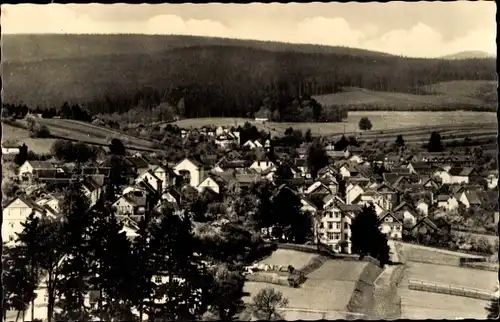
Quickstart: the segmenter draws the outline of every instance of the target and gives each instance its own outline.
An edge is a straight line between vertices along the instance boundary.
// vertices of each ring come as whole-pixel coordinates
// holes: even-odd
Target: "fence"
[[[480,290],[458,286],[454,286],[419,280],[410,279],[409,281],[408,288],[411,290],[423,291],[437,293],[459,296],[479,299],[484,300],[490,300],[495,298],[492,293]]]

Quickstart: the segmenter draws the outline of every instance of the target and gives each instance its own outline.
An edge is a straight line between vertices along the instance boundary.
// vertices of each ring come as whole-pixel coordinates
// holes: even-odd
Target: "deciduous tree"
[[[283,315],[279,313],[279,308],[287,307],[288,303],[288,299],[286,299],[280,291],[276,291],[272,288],[265,288],[260,291],[252,298],[252,302],[250,308],[254,316],[259,319],[269,321],[274,320],[278,320],[283,319]]]

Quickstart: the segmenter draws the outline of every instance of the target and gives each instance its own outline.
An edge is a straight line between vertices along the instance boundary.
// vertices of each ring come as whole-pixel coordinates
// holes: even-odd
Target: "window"
[[[348,234],[346,233],[344,233],[344,240],[348,240]]]
[[[334,234],[330,232],[328,232],[327,235],[328,240],[333,240],[334,238]]]
[[[339,218],[340,217],[340,213],[338,212],[334,212],[335,216],[335,218]]]
[[[344,229],[349,229],[349,224],[346,222],[344,222]]]
[[[332,222],[328,222],[328,229],[332,229],[333,227],[333,223]]]
[[[341,227],[341,223],[336,223],[336,229],[340,229]]]
[[[155,283],[160,284],[162,283],[162,277],[160,276],[155,276]]]
[[[340,234],[339,233],[335,233],[334,235],[334,239],[337,240],[341,239],[340,238]]]
[[[333,216],[332,212],[329,212],[329,218],[333,218]]]
[[[322,221],[319,226],[320,229],[323,229],[324,227],[324,225]]]

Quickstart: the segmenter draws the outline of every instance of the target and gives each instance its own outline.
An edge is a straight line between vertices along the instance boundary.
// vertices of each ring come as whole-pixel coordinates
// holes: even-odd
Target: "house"
[[[329,158],[333,160],[341,160],[346,158],[346,152],[342,151],[328,150],[326,150],[326,153]]]
[[[345,163],[339,168],[339,172],[341,175],[343,179],[356,176],[359,174],[359,170],[353,166],[347,163]]]
[[[129,168],[132,169],[134,174],[138,175],[150,169],[150,165],[144,158],[140,157],[127,157],[126,156],[125,161]]]
[[[184,178],[192,187],[196,187],[203,181],[205,173],[203,165],[198,161],[190,158],[186,158],[173,167],[173,170],[175,174]]]
[[[104,184],[104,177],[100,177],[96,178],[98,176],[90,177],[90,176],[84,178],[82,184],[82,188],[86,197],[89,198],[90,204],[92,205],[96,204],[99,199],[100,199],[102,194],[104,190],[103,188]]]
[[[219,183],[217,183],[217,180],[210,175],[209,175],[195,188],[200,192],[201,192],[206,189],[210,189],[219,194],[221,193],[221,191]]]
[[[3,210],[2,239],[5,241],[15,241],[17,238],[17,234],[22,232],[24,228],[22,225],[33,211],[39,218],[47,216],[54,218],[52,214],[44,209],[44,207],[39,205],[29,197],[25,195],[20,195],[15,198],[6,204]]]
[[[19,154],[20,150],[20,144],[18,143],[7,142],[3,142],[1,143],[2,149],[2,155],[15,155]]]
[[[498,185],[498,171],[496,170],[494,171],[493,171],[489,174],[488,175],[486,181],[487,179],[487,185],[488,189],[495,189]]]
[[[416,222],[418,217],[418,213],[417,212],[412,206],[405,202],[402,202],[401,204],[394,208],[392,212],[397,218],[401,218],[403,219],[403,223],[410,222],[411,222],[413,226]]]
[[[430,175],[434,172],[434,168],[431,164],[424,162],[410,162],[407,166],[407,167],[411,174],[420,175],[418,176],[426,175]]]
[[[428,189],[435,190],[439,189],[440,185],[440,184],[435,181],[432,177],[420,177],[420,181],[419,181],[422,186]]]
[[[347,204],[351,204],[359,197],[365,192],[365,190],[361,185],[357,184],[349,183],[346,188],[346,202]]]
[[[468,184],[472,176],[478,176],[477,172],[471,167],[452,167],[448,172],[450,176],[450,180],[449,184],[459,184],[463,183]]]
[[[18,172],[19,178],[22,182],[22,180],[26,180],[36,175],[38,172],[46,170],[54,172],[57,172],[58,167],[54,163],[46,161],[41,161],[27,160],[19,167]]]
[[[147,206],[148,198],[148,194],[147,190],[143,188],[133,187],[128,187],[124,189],[123,195],[118,198],[113,204],[113,206],[116,210],[116,216],[140,216],[145,214]]]
[[[383,208],[389,211],[391,211],[395,206],[399,204],[399,194],[396,190],[385,183],[380,184],[376,189],[377,195],[376,194],[377,198],[375,201],[377,203]]]
[[[264,171],[269,168],[275,166],[275,165],[269,158],[269,157],[264,154],[259,154],[261,155],[257,155],[256,159],[250,166],[251,169],[254,169],[260,172]]]
[[[395,239],[399,240],[402,239],[403,227],[403,218],[400,212],[396,214],[388,211],[381,215],[379,221],[380,229],[382,233],[386,234],[389,239]]]
[[[253,140],[255,141],[249,140],[243,144],[243,147],[245,147],[251,150],[254,150],[258,148],[263,148],[263,146],[260,142],[259,140]]]
[[[239,137],[230,132],[224,132],[222,133],[217,135],[215,139],[215,143],[221,148],[225,149],[229,148],[232,144],[238,144],[239,146]]]
[[[437,207],[443,209],[447,211],[451,211],[457,209],[459,205],[459,201],[453,195],[445,194],[441,194],[436,197],[436,199]]]
[[[142,173],[134,180],[137,184],[142,182],[146,182],[154,188],[157,192],[161,193],[163,190],[164,185],[163,184],[162,180],[156,176],[152,170],[149,170]]]
[[[459,194],[459,201],[465,205],[466,209],[473,207],[480,207],[478,206],[486,207],[491,204],[496,204],[498,198],[498,194],[494,191],[467,190]]]
[[[350,218],[346,218],[346,213],[341,210],[340,207],[343,203],[340,199],[333,197],[324,204],[319,220],[315,217],[314,231],[315,239],[327,246],[338,252],[343,251],[350,253]],[[345,245],[341,245],[343,241]]]
[[[416,206],[415,207],[418,213],[419,212],[421,215],[426,216],[427,216],[429,212],[429,204],[426,200],[422,199],[421,199],[416,202]]]

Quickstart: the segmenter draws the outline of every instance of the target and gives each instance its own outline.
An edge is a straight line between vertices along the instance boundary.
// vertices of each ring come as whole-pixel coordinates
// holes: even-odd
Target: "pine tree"
[[[38,280],[32,273],[30,269],[30,262],[25,253],[24,249],[21,247],[5,247],[3,251],[2,261],[3,277],[2,275],[3,293],[3,301],[4,317],[7,310],[17,310],[17,314],[16,321],[22,313],[23,315],[23,319],[30,302],[31,302],[33,308],[33,301],[35,297],[35,290],[38,284]]]
[[[204,307],[202,299],[208,287],[205,273],[199,257],[195,253],[195,242],[191,226],[191,219],[187,216],[174,214],[165,209],[160,218],[158,224],[153,227],[151,235],[151,254],[154,265],[154,274],[166,274],[167,282],[158,288],[157,296],[166,298],[165,303],[157,307],[155,315],[171,320],[193,320],[200,316]]]
[[[40,219],[32,212],[23,225],[23,231],[18,234],[18,239],[20,250],[24,255],[25,260],[28,262],[30,275],[34,281],[45,284],[48,297],[47,320],[51,322],[53,315],[55,302],[57,295],[57,289],[60,278],[60,268],[59,264],[64,252],[64,244],[61,240],[61,227],[59,222],[45,218]],[[34,309],[33,300],[32,302],[32,310]]]
[[[56,315],[56,320],[61,321],[81,321],[90,319],[90,308],[86,306],[85,299],[90,290],[89,280],[91,272],[91,264],[90,229],[92,225],[92,216],[88,214],[89,206],[89,200],[84,196],[79,183],[73,183],[63,191],[63,200],[60,207],[64,220],[62,230],[62,234],[64,242],[65,259],[61,262],[61,272],[62,278],[58,286],[58,290],[61,298],[57,304],[62,313]]]
[[[149,244],[150,240],[149,235],[148,222],[144,217],[138,224],[138,229],[137,234],[132,244],[132,261],[134,264],[131,272],[133,276],[134,284],[132,301],[139,313],[139,321],[143,321],[143,312],[149,312],[150,301],[153,296],[155,286],[152,280],[153,276],[151,254]]]
[[[112,209],[100,204],[88,214],[93,217],[93,221],[89,231],[90,241],[89,245],[90,249],[89,253],[90,257],[91,273],[90,283],[91,287],[98,295],[98,304],[97,309],[92,312],[101,319],[112,321],[131,320],[132,316],[131,310],[132,306],[132,293],[131,288],[133,283],[132,276],[133,278],[132,269],[135,262],[131,260],[131,245],[125,234],[121,232],[123,225],[119,223]]]

